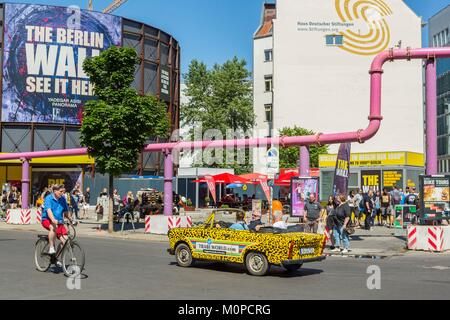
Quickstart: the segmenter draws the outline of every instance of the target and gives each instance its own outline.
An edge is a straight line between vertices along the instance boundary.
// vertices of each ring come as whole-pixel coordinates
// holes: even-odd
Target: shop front
[[[382,191],[383,188],[390,190],[395,186],[404,190],[408,187],[415,187],[419,190],[419,176],[425,172],[424,165],[424,155],[419,153],[407,152],[376,152],[372,153],[352,153],[350,160],[349,190],[353,190],[358,191],[360,188],[365,193],[371,189],[377,191]],[[336,164],[337,154],[319,155],[320,179],[320,185],[321,199],[325,199],[332,194],[334,174]]]

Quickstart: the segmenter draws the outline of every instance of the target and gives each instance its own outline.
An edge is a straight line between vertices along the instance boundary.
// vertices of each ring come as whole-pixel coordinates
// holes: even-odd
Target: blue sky
[[[270,0],[129,0],[122,7],[115,11],[115,14],[141,21],[162,29],[171,34],[179,41],[182,49],[182,72],[186,72],[188,65],[192,59],[199,59],[211,66],[215,63],[221,63],[234,56],[245,59],[251,69],[252,55],[252,37],[260,21],[263,2],[274,2]],[[417,15],[422,16],[425,21],[441,9],[450,4],[450,0],[406,0],[405,2],[415,11]],[[75,5],[86,8],[89,0],[57,0],[17,1],[11,0],[7,2],[30,3],[41,3],[66,6]],[[113,0],[94,0],[94,9],[99,12]],[[295,0],[299,1],[315,1],[313,0]],[[424,42],[427,38],[424,31]]]

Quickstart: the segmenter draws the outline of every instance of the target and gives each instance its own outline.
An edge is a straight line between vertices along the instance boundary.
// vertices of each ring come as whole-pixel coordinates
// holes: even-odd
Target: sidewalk
[[[391,229],[384,227],[380,227],[376,226],[371,232],[363,229],[357,229],[354,235],[350,236],[350,251],[348,254],[332,253],[328,244],[325,250],[325,254],[332,256],[342,256],[376,258],[382,258],[405,254],[405,253],[409,252],[406,247],[406,230],[396,229]]]

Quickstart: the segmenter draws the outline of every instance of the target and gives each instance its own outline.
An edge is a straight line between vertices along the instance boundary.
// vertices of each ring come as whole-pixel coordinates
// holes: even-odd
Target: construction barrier
[[[409,250],[423,251],[436,252],[442,252],[450,250],[450,226],[409,226],[407,230],[407,245]]]
[[[192,218],[188,216],[171,216],[154,215],[150,216],[146,216],[145,221],[145,233],[157,234],[161,234],[165,235],[170,229],[177,228],[188,228],[192,227]]]
[[[35,208],[31,209],[8,209],[6,215],[6,223],[13,225],[28,225],[41,224],[42,218],[42,213],[40,209]]]

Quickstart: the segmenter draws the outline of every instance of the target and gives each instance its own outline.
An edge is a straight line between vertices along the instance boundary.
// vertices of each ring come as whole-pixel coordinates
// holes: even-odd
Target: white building
[[[370,93],[370,78],[368,72],[372,61],[379,52],[396,46],[417,48],[421,46],[421,20],[402,0],[376,0],[372,1],[342,0],[278,0],[276,4],[265,4],[261,24],[254,36],[254,107],[257,118],[257,129],[262,130],[258,136],[276,136],[280,128],[298,126],[320,133],[336,133],[365,129],[368,124]],[[352,144],[352,151],[358,152],[403,150],[422,153],[424,144],[422,70],[420,61],[401,62],[385,64],[383,78],[382,107],[383,122],[380,130],[376,136],[364,144]],[[258,161],[266,150],[262,150],[255,157],[254,171],[265,173],[265,161]],[[338,146],[332,146],[329,151],[336,153]]]

